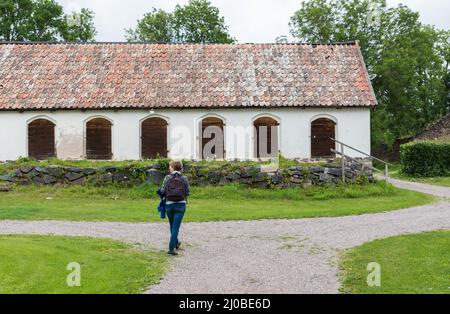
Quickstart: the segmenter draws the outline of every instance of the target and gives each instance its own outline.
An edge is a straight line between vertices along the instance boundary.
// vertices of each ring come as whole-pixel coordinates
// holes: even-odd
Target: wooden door
[[[254,121],[255,133],[254,141],[255,155],[257,158],[261,158],[276,157],[278,153],[279,149],[278,142],[278,128],[279,124],[275,119],[268,117],[261,117]],[[259,145],[262,144],[262,146]]]
[[[86,127],[86,159],[108,160],[112,159],[112,134],[111,130],[112,126],[111,122],[106,119],[102,118],[96,118],[87,122]]]
[[[167,157],[167,123],[163,118],[152,117],[154,118],[149,118],[142,122],[141,129],[141,157],[144,159],[151,159],[159,157]]]
[[[224,124],[222,120],[218,118],[212,117],[202,119],[201,126],[200,142],[201,146],[201,155],[202,159],[212,158],[223,159],[225,155],[224,146]],[[212,139],[218,144],[213,146],[211,150],[205,154],[205,147]],[[210,137],[206,136],[205,130],[209,127],[213,127],[213,128],[208,129],[214,131],[216,128],[216,132]]]
[[[336,125],[334,121],[326,118],[321,118],[314,120],[311,124],[311,157],[315,158],[320,157],[333,157],[336,155],[331,150],[336,148],[335,142],[331,139],[335,137],[335,129]]]
[[[55,124],[47,119],[36,119],[28,124],[28,155],[33,158],[40,160],[51,158],[56,156],[55,143]]]

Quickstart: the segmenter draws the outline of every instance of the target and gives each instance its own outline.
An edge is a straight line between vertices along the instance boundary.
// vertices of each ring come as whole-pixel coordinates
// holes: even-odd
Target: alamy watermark
[[[279,149],[279,135],[278,126],[270,125],[247,126],[249,127],[237,126],[225,126],[221,123],[217,123],[213,125],[201,126],[199,129],[199,136],[193,136],[190,129],[184,126],[174,126],[170,133],[171,141],[171,156],[181,156],[185,158],[195,158],[197,155],[200,159],[209,160],[219,160],[226,159],[230,160],[253,159],[268,161],[275,163],[278,161]],[[194,137],[197,140],[193,141]]]
[[[77,3],[76,2],[72,2],[68,4],[67,9],[68,14],[66,14],[66,22],[69,27],[80,26],[82,23],[81,10],[82,10],[81,6]]]
[[[367,266],[367,270],[371,272],[367,275],[367,285],[370,287],[380,287],[381,285],[381,265],[375,262],[369,262]]]
[[[75,262],[71,262],[67,265],[66,269],[71,272],[67,275],[66,282],[68,287],[80,287],[81,285],[81,267],[79,263]]]
[[[379,27],[381,24],[381,20],[382,10],[381,6],[377,3],[372,1],[370,1],[368,7],[368,12],[369,12],[366,19],[367,25],[371,27]]]

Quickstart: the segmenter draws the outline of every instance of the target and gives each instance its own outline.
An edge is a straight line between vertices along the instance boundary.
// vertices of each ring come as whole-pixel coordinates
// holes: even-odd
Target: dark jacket
[[[166,216],[166,206],[165,202],[166,202],[165,194],[162,193],[160,188],[159,190],[158,188],[157,193],[160,198],[160,201],[157,207],[158,212],[160,213],[160,216],[163,220]]]

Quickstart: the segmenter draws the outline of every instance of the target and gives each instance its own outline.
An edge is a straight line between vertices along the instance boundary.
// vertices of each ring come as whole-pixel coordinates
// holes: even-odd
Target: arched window
[[[214,117],[207,117],[202,120],[200,124],[200,146],[201,150],[200,155],[202,159],[224,159],[225,154],[224,149],[224,123],[222,119]]]
[[[28,124],[28,156],[39,160],[51,158],[56,156],[55,143],[55,124],[49,120],[41,118],[34,120]]]
[[[334,157],[335,153],[331,150],[336,148],[335,142],[331,139],[335,137],[335,133],[336,123],[332,120],[328,118],[319,118],[311,122],[311,158],[320,157]]]
[[[86,122],[86,159],[92,159],[107,160],[112,159],[112,142],[111,135],[112,123],[106,119],[102,118],[95,118]]]
[[[144,159],[150,159],[158,157],[167,157],[167,123],[164,119],[157,117],[151,117],[143,121],[141,125],[141,157]]]
[[[255,130],[254,142],[255,158],[265,158],[276,157],[278,153],[279,149],[278,140],[278,133],[279,123],[274,119],[270,117],[261,117],[257,119],[253,123]]]

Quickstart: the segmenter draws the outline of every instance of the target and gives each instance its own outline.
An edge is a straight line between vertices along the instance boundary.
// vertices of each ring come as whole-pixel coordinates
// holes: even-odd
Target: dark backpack
[[[178,174],[174,174],[170,180],[169,179],[168,186],[166,192],[166,198],[168,201],[177,202],[184,201],[186,196],[186,190],[185,185],[180,175]]]

